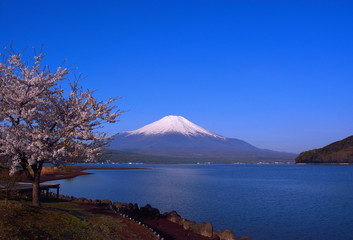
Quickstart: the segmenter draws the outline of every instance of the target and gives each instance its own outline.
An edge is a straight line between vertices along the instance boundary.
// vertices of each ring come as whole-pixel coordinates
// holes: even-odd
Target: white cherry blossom
[[[40,54],[27,63],[23,60],[23,56],[11,50],[6,54],[2,54],[3,59],[0,63],[0,158],[5,159],[11,163],[11,174],[15,171],[17,164],[21,165],[33,182],[33,204],[39,206],[39,187],[40,175],[43,163],[51,163],[57,165],[63,165],[76,160],[85,161],[93,161],[108,139],[105,133],[96,131],[104,123],[113,123],[122,112],[111,105],[117,100],[112,98],[106,102],[99,101],[93,96],[93,90],[84,90],[79,85],[79,79],[70,84],[70,92],[66,94],[60,85],[60,81],[68,81],[70,73],[69,68],[58,67],[56,71],[52,73],[47,66],[41,65],[44,55]]]

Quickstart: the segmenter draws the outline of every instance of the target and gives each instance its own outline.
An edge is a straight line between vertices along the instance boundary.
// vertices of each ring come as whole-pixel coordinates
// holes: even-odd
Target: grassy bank
[[[51,202],[43,203],[43,208],[36,208],[31,206],[26,202],[11,201],[7,206],[2,201],[0,204],[0,240],[15,239],[23,240],[38,239],[93,239],[155,239],[152,233],[145,228],[136,224],[113,213],[105,208],[96,205],[71,202]]]

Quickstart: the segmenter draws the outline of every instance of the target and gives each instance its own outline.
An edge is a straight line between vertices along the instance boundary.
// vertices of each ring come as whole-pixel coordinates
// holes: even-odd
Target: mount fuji
[[[155,157],[172,158],[176,162],[200,162],[202,160],[210,162],[227,163],[240,162],[244,163],[267,162],[293,162],[295,155],[290,153],[278,152],[264,149],[260,149],[240,139],[228,138],[209,131],[193,123],[181,116],[176,116],[170,115],[136,130],[121,133],[114,136],[108,149],[115,151],[115,157],[117,152],[120,158],[129,156],[138,159]]]

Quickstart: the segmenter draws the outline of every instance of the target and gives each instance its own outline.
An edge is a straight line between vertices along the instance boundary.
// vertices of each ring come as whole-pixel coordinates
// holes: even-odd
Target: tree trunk
[[[37,164],[35,164],[31,166],[33,171],[33,179],[32,184],[33,188],[32,193],[32,205],[38,207],[40,207],[40,176],[42,168],[43,162],[39,162],[37,166]]]
[[[40,173],[36,172],[38,173],[34,173],[34,179],[32,183],[33,188],[32,193],[32,205],[38,207],[40,207]]]

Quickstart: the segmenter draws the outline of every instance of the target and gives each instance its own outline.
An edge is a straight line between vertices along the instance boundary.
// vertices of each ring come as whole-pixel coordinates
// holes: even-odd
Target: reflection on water
[[[94,199],[109,199],[113,201],[137,203],[141,206],[149,203],[154,207],[160,208],[161,212],[175,210],[183,217],[198,221],[211,221],[216,229],[231,228],[237,236],[247,235],[254,240],[261,239],[350,239],[353,234],[353,224],[351,220],[353,213],[353,166],[312,166],[280,165],[146,165],[152,169],[146,170],[90,170],[91,175],[83,175],[73,179],[54,181],[61,184],[61,190],[63,194]]]

